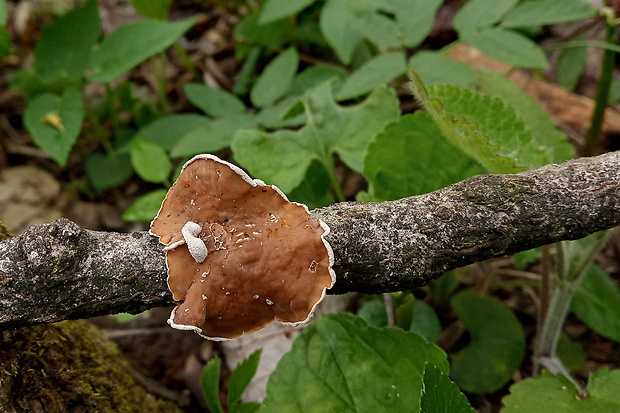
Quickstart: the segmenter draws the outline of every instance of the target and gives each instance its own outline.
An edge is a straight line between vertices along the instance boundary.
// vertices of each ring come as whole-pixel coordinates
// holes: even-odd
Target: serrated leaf
[[[316,0],[268,0],[261,8],[259,20],[260,25],[272,22],[285,17],[291,16],[299,12],[314,2]]]
[[[517,4],[519,0],[471,0],[464,5],[455,16],[453,24],[455,29],[460,32],[469,31],[480,28],[488,27],[498,22]]]
[[[467,413],[476,411],[469,405],[468,399],[460,392],[458,387],[450,378],[434,365],[427,363],[425,367],[423,382],[423,389],[420,402],[420,411],[426,413]]]
[[[126,221],[151,221],[157,214],[167,193],[167,189],[159,189],[150,192],[136,199],[122,214],[122,219]]]
[[[206,85],[197,83],[184,83],[183,89],[188,99],[197,107],[207,114],[216,117],[226,117],[243,113],[246,111],[245,104],[236,96],[223,90],[212,88]]]
[[[520,166],[534,167],[544,165],[547,160],[543,153],[539,152],[538,148],[532,141],[531,133],[526,127],[524,122],[511,107],[506,105],[501,99],[495,98],[466,89],[461,89],[448,85],[435,85],[428,88],[430,97],[440,100],[445,110],[458,118],[463,117],[469,121],[477,123],[479,132],[489,137],[489,142],[499,146],[498,155],[508,158],[514,159],[515,163]]]
[[[468,88],[476,84],[476,73],[472,66],[466,63],[452,59],[440,52],[434,51],[420,51],[413,56],[408,62],[408,66],[417,72],[426,86],[438,84],[449,84],[456,87],[464,88]]]
[[[130,156],[129,154],[107,154],[95,153],[86,158],[84,164],[86,172],[97,192],[102,192],[107,189],[112,188],[119,185],[131,177],[133,173],[133,169]]]
[[[339,100],[345,100],[360,96],[369,92],[381,85],[386,84],[395,78],[405,73],[406,67],[406,61],[404,53],[400,52],[391,52],[378,55],[369,60],[348,77],[344,82],[336,97]]]
[[[369,191],[375,201],[392,200],[434,191],[474,175],[485,173],[487,171],[473,159],[444,137],[430,115],[424,112],[419,111],[413,114],[406,115],[387,125],[369,146],[364,166],[364,175],[369,182]]]
[[[572,91],[576,86],[585,68],[587,56],[587,49],[584,47],[574,47],[561,50],[556,63],[556,72],[559,84],[566,89]],[[575,36],[575,41],[585,41],[586,39],[584,35]]]
[[[211,121],[207,124],[194,128],[182,136],[174,146],[171,151],[171,156],[175,157],[180,156],[191,156],[200,153],[211,153],[229,146],[235,133],[239,130],[246,128],[253,128],[257,125],[255,117],[249,114],[241,114]]]
[[[597,333],[616,342],[620,342],[620,291],[612,278],[604,271],[600,267],[593,265],[589,269],[579,287],[573,296],[571,303],[571,309],[580,319]]]
[[[471,343],[462,350],[453,360],[451,368],[451,376],[461,389],[470,393],[479,394],[493,393],[508,383],[514,373],[520,366],[525,353],[525,336],[521,325],[511,310],[498,300],[491,297],[483,297],[470,290],[465,290],[454,296],[451,301],[452,307],[458,317],[463,323],[471,335]]]
[[[469,31],[459,32],[461,39],[484,54],[499,61],[518,67],[531,68],[540,68],[544,69],[548,67],[548,62],[546,57],[542,50],[535,42],[516,32],[497,28],[489,28],[477,31]]]
[[[293,344],[292,350],[282,358],[269,380],[263,411],[292,413],[301,412],[375,412],[379,411],[402,412],[413,412],[418,411],[422,387],[425,362],[436,365],[442,373],[447,373],[448,368],[443,351],[422,339],[419,335],[393,328],[377,329],[369,326],[359,318],[347,313],[324,315],[300,334]]]
[[[171,150],[179,141],[185,135],[198,128],[207,126],[211,121],[207,117],[196,114],[173,114],[158,119],[148,124],[139,130],[135,135],[155,144],[165,150]]]
[[[260,349],[254,352],[246,359],[241,362],[233,371],[229,382],[227,400],[228,408],[239,402],[243,393],[256,373],[262,350]]]
[[[479,80],[482,90],[487,94],[501,99],[513,108],[524,121],[527,127],[532,132],[532,141],[537,150],[545,155],[544,163],[560,163],[577,156],[574,147],[569,143],[565,134],[557,129],[548,112],[543,109],[538,102],[517,87],[501,73],[482,70],[479,74]]]
[[[41,40],[37,45],[35,52],[34,68],[39,78],[46,83],[62,78],[76,79],[82,77],[89,63],[92,49],[101,32],[101,24],[96,0],[90,0],[80,7],[74,9],[58,19],[50,26],[45,27],[42,31]]]
[[[430,114],[446,139],[452,144],[477,162],[486,172],[495,173],[513,173],[523,170],[517,167],[513,159],[499,156],[499,147],[490,143],[488,136],[480,132],[478,124],[469,122],[465,117],[457,117],[446,110],[439,99],[429,96],[428,91],[417,74],[412,71],[412,87],[415,96]]]
[[[158,19],[162,20],[166,18],[172,2],[172,0],[130,0],[130,2],[137,12],[146,17],[153,19]]]
[[[61,166],[65,165],[70,151],[79,136],[84,116],[81,93],[77,90],[71,88],[61,97],[53,94],[47,93],[38,96],[29,103],[24,114],[24,122],[35,143],[46,152]]]
[[[156,145],[139,137],[133,137],[131,144],[131,158],[134,168],[140,177],[146,181],[156,183],[163,183],[168,182],[172,166],[170,161],[167,155],[163,149]]]
[[[501,413],[546,413],[550,412],[575,413],[606,413],[620,410],[620,395],[618,391],[620,387],[620,370],[609,371],[604,368],[593,373],[590,377],[588,387],[586,391],[587,396],[583,397],[573,383],[561,374],[555,376],[545,370],[538,376],[529,378],[511,386],[509,395],[503,398],[504,407]]]
[[[223,409],[219,397],[219,385],[221,362],[219,358],[215,357],[206,364],[201,374],[200,380],[202,391],[210,411],[213,413],[223,413]]]
[[[170,46],[186,31],[195,24],[195,18],[171,23],[164,21],[142,21],[124,25],[105,38],[98,49],[94,51],[91,57],[91,63],[92,73],[87,77],[92,81],[109,82],[148,58],[164,50]]]
[[[580,0],[563,0],[559,2],[556,0],[538,0],[523,2],[518,5],[503,19],[501,26],[506,27],[525,27],[549,25],[585,19],[596,15],[598,10],[586,1]]]
[[[236,133],[231,146],[236,160],[254,176],[276,185],[285,192],[291,191],[301,183],[311,162],[316,159],[324,165],[333,163],[332,154],[337,153],[343,161],[354,170],[361,171],[367,146],[384,125],[399,115],[398,101],[393,91],[385,88],[376,89],[363,103],[345,108],[336,104],[331,95],[331,85],[327,83],[319,86],[302,99],[304,104],[308,120],[305,126],[298,130],[282,130],[272,133],[267,133],[256,130],[243,130]]]
[[[286,50],[269,63],[258,78],[251,91],[250,96],[252,103],[258,107],[263,107],[271,104],[284,95],[290,87],[297,71],[299,60],[298,54],[296,49],[292,47]]]

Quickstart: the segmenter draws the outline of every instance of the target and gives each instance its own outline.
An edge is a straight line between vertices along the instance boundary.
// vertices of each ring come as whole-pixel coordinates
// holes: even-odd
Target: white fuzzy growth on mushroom
[[[197,263],[202,263],[206,258],[208,254],[207,248],[203,240],[197,237],[202,231],[202,227],[198,224],[189,220],[182,228],[181,232],[186,243],[189,251],[191,255]]]

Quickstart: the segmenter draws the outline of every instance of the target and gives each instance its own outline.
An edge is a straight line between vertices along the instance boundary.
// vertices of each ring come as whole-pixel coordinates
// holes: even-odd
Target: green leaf
[[[146,181],[157,183],[167,183],[172,169],[171,163],[165,151],[157,145],[150,142],[139,137],[134,137],[131,142],[131,160],[134,167],[139,176]]]
[[[267,133],[256,130],[243,130],[236,133],[231,146],[236,160],[254,176],[276,185],[286,193],[297,187],[302,182],[311,163],[315,159],[324,165],[333,165],[332,154],[337,153],[343,161],[354,170],[361,171],[367,146],[377,133],[390,121],[398,117],[399,113],[398,101],[393,91],[386,88],[378,88],[362,103],[344,108],[335,103],[331,95],[331,84],[324,83],[302,98],[308,119],[306,125],[298,130],[282,130],[272,133]]]
[[[535,42],[516,32],[497,28],[490,28],[474,32],[463,32],[459,33],[462,40],[477,49],[484,54],[499,61],[518,67],[533,68],[548,68],[548,62],[545,55],[539,46]]]
[[[84,116],[81,93],[77,90],[71,88],[61,97],[53,94],[47,93],[38,96],[29,103],[24,114],[24,122],[34,141],[39,147],[45,151],[61,166],[65,165],[70,151],[79,136]]]
[[[130,0],[131,4],[135,8],[137,12],[146,17],[153,19],[157,19],[161,20],[165,19],[171,6],[172,0]]]
[[[556,0],[538,0],[532,1],[522,2],[509,13],[503,20],[501,24],[504,27],[525,27],[549,25],[585,19],[596,15],[598,10],[586,1],[580,0],[563,0],[559,2]]]
[[[226,117],[242,113],[244,113],[246,109],[245,105],[238,97],[223,90],[212,88],[206,85],[197,83],[184,83],[183,88],[188,100],[204,112],[214,117]]]
[[[453,310],[471,334],[471,343],[460,352],[453,360],[451,376],[461,389],[470,393],[479,394],[486,394],[495,392],[509,382],[512,376],[521,364],[525,353],[525,336],[521,325],[511,310],[498,300],[491,297],[483,297],[470,290],[466,290],[454,296],[451,301]]]
[[[221,362],[219,358],[215,357],[207,363],[202,372],[200,380],[202,391],[210,411],[213,413],[223,413],[223,409],[219,397],[219,386]]]
[[[438,84],[449,84],[456,87],[463,88],[468,88],[476,85],[476,73],[472,66],[464,62],[453,60],[442,53],[437,51],[420,51],[413,56],[408,62],[408,66],[416,71],[423,81],[428,86]]]
[[[283,357],[269,379],[263,411],[292,413],[301,412],[412,412],[418,411],[423,383],[423,374],[426,362],[436,365],[442,373],[447,373],[448,368],[443,351],[422,339],[419,335],[392,328],[377,329],[369,326],[359,318],[347,313],[324,315],[300,334],[293,344],[291,351]]]
[[[314,87],[331,79],[336,79],[336,81],[342,80],[347,77],[347,73],[340,69],[329,66],[310,66],[296,76],[289,90],[289,94],[292,96],[300,96]]]
[[[311,4],[315,2],[315,0],[268,0],[261,8],[259,20],[259,24],[266,24],[277,20],[283,18],[291,16],[299,12]]]
[[[258,78],[250,93],[250,97],[253,104],[258,107],[263,107],[271,104],[284,95],[290,87],[297,71],[299,60],[298,54],[296,49],[292,47],[286,50],[269,63]]]
[[[229,146],[236,132],[245,128],[254,128],[256,125],[256,120],[251,114],[241,114],[211,121],[210,123],[194,128],[181,137],[171,150],[171,156],[175,157],[180,156],[191,156],[200,153],[205,153],[214,152]]]
[[[371,91],[377,87],[388,83],[395,78],[405,73],[406,67],[406,61],[404,53],[400,52],[392,52],[381,54],[374,57],[364,64],[345,80],[341,88],[336,96],[337,100],[345,100],[357,97],[365,94]]]
[[[464,117],[470,122],[475,122],[478,126],[480,132],[488,136],[491,143],[499,147],[498,155],[513,159],[520,166],[536,167],[545,164],[547,160],[543,153],[539,152],[532,140],[531,132],[527,129],[523,120],[511,107],[506,105],[502,99],[494,98],[466,89],[460,89],[447,85],[437,85],[428,87],[429,95],[441,101],[446,111],[459,118]]]
[[[520,269],[525,269],[530,264],[538,260],[540,255],[541,247],[537,247],[529,250],[523,251],[517,252],[519,253],[514,254],[513,259],[514,257],[515,266]]]
[[[583,397],[573,383],[562,375],[553,375],[545,370],[538,376],[526,379],[510,387],[510,394],[502,400],[504,407],[501,413],[546,413],[551,412],[574,413],[606,413],[620,410],[620,394],[618,390],[620,386],[620,370],[609,371],[604,368],[591,374],[587,391],[587,397]]]
[[[0,25],[0,57],[5,57],[9,55],[11,51],[11,41],[10,36],[5,26]]]
[[[420,411],[426,413],[466,413],[475,411],[469,404],[468,400],[460,391],[457,385],[445,374],[441,370],[430,363],[426,363],[424,374],[424,385],[420,402]]]
[[[399,119],[387,125],[369,146],[364,168],[364,175],[369,182],[369,192],[375,201],[393,200],[434,191],[472,176],[485,173],[485,169],[471,157],[466,155],[456,146],[445,138],[428,113],[419,111],[413,114],[404,115]]]
[[[486,172],[497,173],[513,173],[523,170],[517,167],[513,159],[499,156],[500,147],[489,143],[489,137],[479,131],[479,126],[463,117],[459,117],[446,110],[439,99],[429,96],[428,91],[417,74],[412,71],[412,86],[414,94],[427,111],[432,115],[433,119],[443,134],[449,142],[478,163]],[[472,91],[454,88],[445,84],[444,88],[453,88],[455,97],[462,93],[471,95]]]
[[[321,11],[320,22],[320,28],[327,42],[331,45],[338,57],[343,63],[348,64],[352,61],[354,51],[358,44],[363,38],[355,26],[355,17],[348,8],[345,1],[336,1],[332,0],[327,2]]]
[[[262,350],[260,349],[254,352],[237,366],[232,373],[228,388],[227,403],[229,408],[233,405],[239,402],[243,393],[256,373]]]
[[[81,7],[76,8],[59,18],[50,26],[45,27],[42,31],[41,40],[37,45],[35,52],[34,68],[39,78],[45,82],[50,82],[63,77],[74,79],[82,77],[88,66],[92,49],[101,32],[101,24],[96,0],[89,0]]]
[[[115,187],[119,185],[131,177],[134,171],[132,166],[131,159],[129,154],[108,154],[95,153],[86,158],[84,163],[85,169],[89,178],[97,192],[102,192],[107,189]]]
[[[613,279],[604,271],[600,267],[593,265],[589,269],[585,277],[577,290],[573,296],[571,303],[571,309],[580,319],[597,333],[616,342],[620,342],[620,292]]]
[[[170,46],[186,31],[195,24],[195,18],[172,23],[168,22],[151,20],[132,23],[121,27],[105,38],[98,49],[93,52],[91,59],[91,66],[93,70],[89,77],[90,81],[110,82],[125,72],[152,56],[164,50]]]
[[[330,179],[324,167],[315,159],[310,165],[307,171],[304,179],[301,184],[287,194],[288,200],[305,204],[310,210],[332,204],[334,199],[329,190],[331,184]]]
[[[257,52],[250,52],[257,49],[254,45],[265,46],[269,48],[274,48],[279,47],[283,44],[287,37],[288,25],[284,19],[265,24],[259,24],[259,13],[253,13],[246,16],[234,27],[233,32],[237,41],[235,55],[240,60]]]
[[[587,359],[583,346],[573,341],[566,335],[562,334],[558,341],[556,352],[562,363],[570,372],[577,372],[582,370],[583,366]]]
[[[305,124],[306,120],[305,112],[300,113],[295,116],[291,117],[294,113],[291,112],[297,105],[301,103],[298,97],[293,97],[291,98],[286,98],[274,105],[263,108],[256,117],[257,123],[267,129],[277,129],[287,127],[296,127]]]
[[[139,130],[135,135],[155,144],[165,150],[171,150],[179,141],[183,136],[198,128],[207,126],[211,122],[206,116],[195,114],[173,114],[158,119],[148,124]]]
[[[8,18],[8,14],[6,0],[0,0],[0,25],[6,25]]]
[[[455,16],[453,24],[455,29],[460,32],[472,30],[491,26],[500,21],[504,15],[517,4],[519,0],[471,0],[464,5]]]
[[[400,33],[402,44],[407,47],[414,47],[420,44],[428,35],[433,25],[437,11],[443,2],[443,0],[385,0],[381,2],[381,7],[387,9],[394,14]]]
[[[361,318],[369,324],[369,326],[380,328],[387,326],[388,322],[387,318],[387,314],[385,302],[382,300],[373,300],[365,303],[360,307],[356,315]]]
[[[543,163],[561,163],[576,156],[574,146],[569,143],[565,134],[557,129],[548,112],[543,109],[538,102],[515,85],[501,73],[489,71],[480,71],[479,76],[480,86],[485,93],[491,96],[499,98],[512,107],[523,120],[532,134],[532,141],[537,151],[544,153]]]
[[[146,194],[140,197],[129,206],[122,214],[122,219],[126,221],[152,221],[157,214],[167,194],[167,189],[157,189]]]
[[[439,338],[441,331],[441,327],[440,322],[433,308],[421,299],[414,299],[411,323],[409,331],[414,332],[420,335],[430,342],[436,342]]]
[[[587,56],[587,49],[584,47],[576,47],[561,50],[556,63],[556,71],[559,84],[567,90],[574,90],[584,70]],[[584,35],[575,36],[575,41],[585,41],[586,39]]]

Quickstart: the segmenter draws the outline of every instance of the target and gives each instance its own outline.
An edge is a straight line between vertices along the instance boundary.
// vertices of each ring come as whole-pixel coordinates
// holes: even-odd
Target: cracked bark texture
[[[312,216],[326,222],[332,229],[327,239],[334,249],[337,280],[330,293],[357,291],[375,293],[401,290],[424,285],[448,270],[476,262],[563,240],[576,239],[620,224],[620,151],[595,157],[572,160],[559,165],[550,165],[513,175],[480,175],[428,194],[382,203],[341,203],[312,211]],[[12,328],[26,325],[89,317],[120,312],[137,312],[153,307],[173,304],[166,282],[165,255],[158,241],[145,232],[127,234],[99,232],[82,229],[66,218],[51,223],[30,227],[24,234],[0,243],[0,328]]]

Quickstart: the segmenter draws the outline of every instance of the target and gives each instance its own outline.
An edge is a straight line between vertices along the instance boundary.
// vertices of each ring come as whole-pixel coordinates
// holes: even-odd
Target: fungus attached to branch
[[[325,238],[330,228],[322,221],[311,219],[306,205],[290,202],[278,188],[265,185],[261,180],[253,180],[241,169],[212,155],[198,155],[185,164],[178,179],[169,191],[157,216],[151,224],[151,234],[156,235],[165,246],[168,271],[168,284],[175,300],[183,302],[172,311],[169,323],[174,328],[192,330],[204,337],[217,340],[231,339],[263,328],[275,320],[295,325],[307,322],[316,306],[334,282],[333,253]]]

